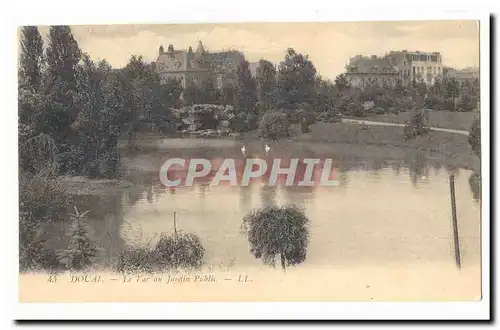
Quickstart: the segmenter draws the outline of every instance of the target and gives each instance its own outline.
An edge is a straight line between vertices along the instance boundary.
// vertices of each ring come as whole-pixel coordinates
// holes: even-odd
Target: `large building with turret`
[[[389,85],[395,84],[397,80],[401,80],[403,84],[408,84],[413,81],[426,83],[428,85],[432,85],[439,78],[443,76],[443,66],[441,54],[437,52],[430,53],[417,51],[412,52],[404,50],[402,51],[392,51],[382,56],[367,56],[357,55],[351,58],[347,66],[345,75],[348,82],[353,86],[363,87],[368,84]]]
[[[161,83],[165,83],[169,79],[178,79],[181,83],[184,88],[190,83],[198,84],[202,81],[208,79],[212,79],[216,88],[221,89],[226,85],[235,83],[236,75],[236,71],[240,61],[244,60],[244,56],[241,52],[232,50],[212,53],[206,51],[201,41],[200,41],[195,52],[190,46],[187,50],[175,50],[173,45],[169,45],[166,51],[160,45],[157,61],[155,62],[157,71],[160,76]]]

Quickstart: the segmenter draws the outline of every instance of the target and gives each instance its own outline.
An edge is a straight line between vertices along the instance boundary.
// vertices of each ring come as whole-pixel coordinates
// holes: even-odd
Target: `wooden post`
[[[176,221],[176,213],[175,211],[173,215],[174,227],[174,234],[176,238],[177,236]]]
[[[449,178],[450,182],[451,207],[452,209],[452,220],[453,228],[454,242],[455,258],[456,264],[459,269],[461,268],[460,250],[459,237],[457,219],[456,211],[455,188],[455,179],[453,174],[450,174]]]

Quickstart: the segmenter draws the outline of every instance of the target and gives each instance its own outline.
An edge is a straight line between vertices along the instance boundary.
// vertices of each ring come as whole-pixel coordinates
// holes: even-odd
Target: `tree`
[[[256,84],[254,79],[251,74],[248,61],[242,59],[239,63],[236,73],[235,98],[234,103],[237,112],[252,112],[255,107],[257,101],[256,88]]]
[[[221,101],[223,105],[234,105],[235,93],[235,88],[232,84],[228,84],[223,87],[221,97]]]
[[[429,131],[424,113],[424,112],[419,109],[414,109],[410,121],[405,124],[404,131],[404,138],[406,142],[410,140],[424,135],[428,133]]]
[[[470,130],[468,140],[470,146],[473,152],[479,157],[481,156],[481,134],[480,119],[476,118],[472,124]]]
[[[72,107],[77,87],[77,73],[78,65],[82,57],[82,53],[77,43],[72,34],[70,26],[51,26],[49,33],[49,44],[46,52],[47,62],[47,74],[46,78],[48,91],[54,93],[55,101],[61,103],[67,107]],[[76,109],[72,109],[72,118],[76,117]]]
[[[270,111],[265,113],[260,122],[259,129],[259,134],[261,137],[268,138],[275,140],[279,139],[281,137],[289,137],[289,128],[290,124],[289,121],[288,116],[285,112],[279,111]]]
[[[21,85],[34,91],[39,91],[42,84],[42,73],[44,68],[45,62],[43,51],[43,41],[38,29],[36,26],[26,26],[22,28],[21,35],[20,73]]]
[[[265,264],[275,266],[276,259],[279,254],[282,268],[285,272],[287,266],[299,264],[305,261],[307,253],[308,237],[308,227],[309,220],[302,211],[294,206],[270,206],[265,208],[253,211],[244,217],[242,227],[243,231],[247,235],[250,245],[250,252],[258,259],[262,259]]]
[[[59,151],[59,169],[62,173],[67,174],[73,172],[72,165],[78,163],[78,156],[74,152],[74,141],[77,137],[71,126],[77,117],[81,106],[81,96],[78,90],[79,76],[79,62],[82,58],[82,54],[69,26],[51,26],[49,32],[49,40],[48,47],[46,51],[47,67],[44,77],[44,90],[47,96],[47,103],[45,111],[42,112],[43,116],[44,132],[53,137]]]
[[[78,137],[78,142],[75,148],[75,152],[78,156],[78,161],[74,166],[76,172],[92,178],[99,177],[111,178],[115,176],[118,164],[118,155],[117,144],[123,125],[127,100],[124,95],[124,85],[120,76],[113,72],[110,65],[104,60],[96,64],[85,54],[83,64],[81,68],[79,88],[80,87],[82,108],[72,126]]]
[[[294,49],[290,48],[287,51],[285,58],[279,65],[277,84],[279,96],[278,104],[288,109],[297,107],[297,105],[305,103],[313,104],[315,92],[316,73],[316,69],[313,64],[309,59],[307,55],[296,53]]]
[[[261,105],[264,109],[268,109],[272,107],[275,103],[276,93],[276,69],[274,65],[270,62],[266,60],[260,59],[256,74],[256,83],[257,87],[258,99]]]
[[[88,229],[84,223],[84,218],[89,211],[82,212],[81,214],[75,206],[75,213],[69,215],[73,221],[73,227],[70,233],[70,243],[67,249],[63,250],[59,253],[60,261],[68,270],[83,270],[91,266],[99,251],[96,246],[92,241],[89,235]]]
[[[203,104],[218,104],[220,100],[220,96],[219,92],[216,88],[212,79],[208,78],[201,81],[200,85],[196,87],[198,87],[199,97],[199,101],[196,103]]]
[[[346,89],[350,87],[348,82],[345,76],[345,74],[341,74],[337,76],[335,80],[335,87],[341,92]]]
[[[145,122],[154,123],[159,114],[162,110],[161,98],[162,96],[160,80],[158,75],[151,66],[145,63],[142,57],[133,55],[123,70],[128,83],[126,92],[129,98],[128,105],[127,122],[128,126],[127,130],[128,144],[129,148],[135,148],[135,136],[140,122]]]
[[[182,93],[183,104],[188,106],[199,103],[199,95],[197,86],[192,82],[190,80]]]
[[[314,107],[318,113],[319,119],[328,122],[337,120],[340,116],[339,109],[336,108],[337,101],[340,97],[337,87],[328,80],[328,81],[318,78],[316,88],[316,97]]]

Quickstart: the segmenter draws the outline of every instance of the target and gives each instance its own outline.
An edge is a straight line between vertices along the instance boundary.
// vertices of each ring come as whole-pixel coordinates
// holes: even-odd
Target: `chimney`
[[[162,55],[164,52],[164,48],[161,44],[159,47],[159,55]]]

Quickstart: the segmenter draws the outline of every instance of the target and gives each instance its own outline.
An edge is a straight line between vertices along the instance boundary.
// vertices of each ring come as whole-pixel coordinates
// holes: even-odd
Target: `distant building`
[[[434,84],[435,80],[443,75],[443,71],[442,58],[439,52],[427,53],[418,51],[410,52],[404,50],[402,51],[392,51],[383,56],[366,56],[358,55],[351,58],[347,66],[345,75],[348,82],[353,86],[363,87],[368,84],[389,85],[394,85],[399,78],[405,85],[413,81],[419,82],[423,82],[429,85]]]
[[[173,45],[169,45],[166,52],[161,45],[159,49],[158,58],[156,62],[156,69],[160,76],[161,83],[165,83],[169,79],[178,79],[184,88],[191,82],[197,84],[206,79],[212,79],[216,88],[221,89],[226,85],[234,83],[236,78],[236,70],[241,60],[244,60],[244,55],[240,52],[231,50],[222,52],[210,53],[205,50],[201,41],[200,41],[195,53],[190,46],[188,50],[175,50]]]
[[[473,81],[477,79],[479,79],[479,68],[473,67],[460,70],[445,67],[443,70],[445,77],[450,78],[454,78],[461,82],[469,81]]]

